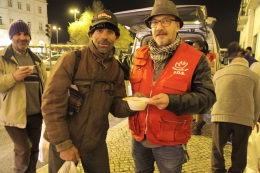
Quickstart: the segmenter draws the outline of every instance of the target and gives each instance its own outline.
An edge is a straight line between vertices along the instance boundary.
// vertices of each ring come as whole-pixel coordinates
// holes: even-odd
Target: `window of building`
[[[30,11],[30,4],[26,4],[26,10],[29,11]]]
[[[2,16],[0,16],[0,25],[3,25]]]
[[[18,9],[22,9],[21,4],[21,2],[18,2]]]
[[[39,30],[42,31],[43,30],[42,25],[42,23],[39,23]]]
[[[10,24],[13,22],[13,19],[11,19],[9,20]]]
[[[12,0],[8,0],[8,6],[11,7],[12,7]]]
[[[26,23],[28,24],[29,28],[31,28],[31,22]]]
[[[38,7],[38,13],[41,14],[42,12],[42,11],[41,7]]]

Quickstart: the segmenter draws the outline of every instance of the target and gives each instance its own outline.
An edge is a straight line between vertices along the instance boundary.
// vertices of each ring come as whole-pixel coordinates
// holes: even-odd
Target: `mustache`
[[[19,40],[19,42],[24,43],[28,43],[30,41],[26,40]]]
[[[104,44],[109,44],[111,43],[107,40],[102,40],[100,41],[99,42],[99,43]]]
[[[156,36],[159,35],[167,35],[167,33],[163,31],[158,31],[157,33],[156,31]]]

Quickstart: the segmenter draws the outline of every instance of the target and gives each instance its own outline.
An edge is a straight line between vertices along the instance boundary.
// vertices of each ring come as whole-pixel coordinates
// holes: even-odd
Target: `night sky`
[[[217,18],[217,22],[213,29],[219,42],[221,47],[226,47],[230,42],[235,41],[239,41],[239,36],[240,32],[236,31],[237,25],[238,14],[240,6],[241,0],[172,0],[177,5],[206,5],[208,14],[208,16]],[[66,43],[69,39],[69,35],[67,31],[70,22],[74,22],[74,14],[70,13],[70,9],[77,8],[80,12],[77,16],[78,19],[83,12],[84,12],[86,7],[92,6],[93,0],[47,0],[48,6],[48,22],[62,28],[59,32],[59,42]],[[101,0],[105,7],[113,12],[117,12],[127,10],[149,7],[153,6],[155,0]],[[54,44],[56,39],[56,34],[52,34],[54,35],[52,39]]]

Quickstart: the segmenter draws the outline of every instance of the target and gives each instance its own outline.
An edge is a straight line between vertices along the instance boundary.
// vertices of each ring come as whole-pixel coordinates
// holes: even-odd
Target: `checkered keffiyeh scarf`
[[[159,66],[160,66],[166,62],[165,60],[171,55],[173,54],[173,53],[181,43],[181,39],[178,33],[175,40],[172,44],[171,44],[167,46],[162,48],[158,48],[157,45],[157,44],[154,39],[151,39],[148,45],[149,45],[151,58],[154,62],[154,68],[155,70],[159,68]]]

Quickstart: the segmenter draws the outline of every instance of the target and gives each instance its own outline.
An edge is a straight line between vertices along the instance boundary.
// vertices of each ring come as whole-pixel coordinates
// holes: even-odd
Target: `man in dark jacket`
[[[153,37],[147,46],[139,48],[135,54],[133,66],[130,76],[130,80],[134,96],[141,97],[150,97],[149,104],[145,110],[139,112],[133,116],[129,117],[129,126],[133,136],[132,153],[135,164],[135,172],[139,173],[143,172],[150,173],[154,172],[154,162],[156,161],[159,171],[165,173],[180,173],[182,169],[182,165],[186,160],[186,153],[184,148],[191,136],[191,130],[192,114],[202,114],[207,112],[212,106],[216,100],[213,84],[211,78],[211,70],[207,59],[202,52],[196,50],[181,40],[178,31],[183,25],[183,21],[179,15],[173,2],[168,0],[156,0],[150,16],[144,22],[151,30]]]
[[[76,58],[74,52],[67,53],[61,57],[53,69],[49,77],[43,97],[43,104],[42,109],[44,120],[46,124],[46,139],[50,141],[49,168],[49,173],[57,173],[65,161],[70,161],[77,162],[81,160],[85,172],[100,173],[110,173],[108,154],[106,140],[107,131],[109,127],[108,116],[109,112],[115,116],[122,118],[136,113],[128,108],[128,103],[121,99],[126,96],[123,71],[119,67],[117,60],[114,57],[114,44],[120,35],[117,20],[114,14],[106,10],[98,13],[94,16],[89,32],[89,35],[92,39],[90,44],[81,49],[81,57],[76,75],[74,72]],[[72,82],[73,77],[77,89],[84,98],[80,111],[71,115],[67,115],[68,103],[68,89]]]

